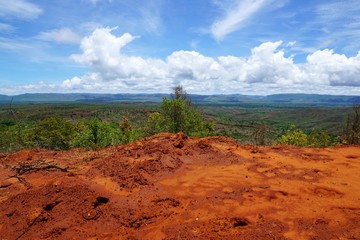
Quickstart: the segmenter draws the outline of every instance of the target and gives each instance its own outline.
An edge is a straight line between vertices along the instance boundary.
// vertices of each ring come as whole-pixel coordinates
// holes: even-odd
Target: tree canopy
[[[174,87],[174,92],[171,99],[164,97],[162,102],[160,106],[160,112],[156,112],[151,114],[148,119],[145,128],[145,135],[152,135],[161,132],[173,132],[171,133],[183,132],[189,136],[194,136],[201,137],[213,134],[214,128],[214,124],[204,119],[199,111],[191,103],[191,101],[186,92],[181,86]]]

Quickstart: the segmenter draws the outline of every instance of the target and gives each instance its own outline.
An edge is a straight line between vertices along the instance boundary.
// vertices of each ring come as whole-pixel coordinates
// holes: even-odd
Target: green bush
[[[187,105],[181,98],[170,100],[165,97],[164,97],[161,105],[160,106],[161,112],[164,122],[163,121],[164,130],[170,132],[176,133],[181,131],[185,132],[186,128],[186,121],[188,116],[187,115],[189,112],[189,108]]]
[[[144,133],[145,136],[149,136],[162,132],[162,131],[166,131],[164,126],[163,125],[165,122],[163,115],[158,112],[155,112],[150,114],[146,122],[145,121],[144,131],[143,129]]]
[[[71,146],[74,147],[92,148],[93,149],[106,147],[112,145],[120,144],[122,137],[122,133],[120,129],[113,124],[106,122],[101,121],[97,118],[93,118],[85,121],[82,120],[78,121],[75,128],[76,129],[76,133],[74,137],[71,142]]]
[[[16,121],[15,119],[7,118],[3,118],[5,119],[0,119],[0,129],[6,129],[4,128],[10,127],[16,125]]]
[[[296,126],[291,126],[291,128],[283,135],[279,138],[278,143],[280,144],[284,144],[298,146],[308,146],[308,136],[302,130],[295,127]]]
[[[18,132],[18,126],[10,126],[12,127],[0,128],[0,152],[12,152],[21,150],[24,146],[23,147],[23,142],[19,139]]]
[[[165,96],[160,106],[160,112],[151,113],[147,120],[144,127],[144,135],[149,136],[157,133],[164,132],[173,132],[171,133],[183,132],[189,136],[194,136],[201,137],[210,135],[214,132],[215,126],[213,123],[209,122],[204,119],[199,111],[197,111],[188,98],[185,91],[183,91],[181,87],[174,88],[175,92],[173,95],[173,99],[169,99]]]
[[[91,149],[104,148],[112,145],[125,144],[140,139],[142,135],[138,128],[134,128],[129,121],[125,119],[119,124],[112,122],[101,121],[101,120],[97,118],[93,118],[89,120],[82,120],[78,121],[75,127],[76,134],[75,135],[71,142],[71,147],[79,147]]]
[[[317,130],[310,132],[308,135],[308,146],[311,147],[325,147],[333,145],[331,137],[327,132],[319,130]]]
[[[308,147],[326,147],[335,145],[339,143],[341,139],[337,136],[330,136],[327,132],[320,130],[314,130],[307,134],[300,129],[293,125],[287,132],[278,139],[278,143],[280,144],[284,144],[297,146]]]
[[[73,124],[66,120],[60,117],[51,117],[41,121],[37,123],[35,127],[28,132],[25,136],[26,145],[30,147],[37,147],[44,148],[52,150],[62,150],[70,148],[70,142],[75,133]]]

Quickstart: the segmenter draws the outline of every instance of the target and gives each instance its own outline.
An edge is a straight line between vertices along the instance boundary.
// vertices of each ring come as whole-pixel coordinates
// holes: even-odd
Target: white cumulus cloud
[[[115,29],[109,28],[97,28],[91,35],[82,39],[80,47],[83,52],[82,54],[77,54],[71,55],[72,59],[77,62],[91,67],[104,66],[109,66],[118,65],[120,57],[120,52],[121,48],[128,44],[136,38],[130,34],[126,33],[120,37],[117,37],[111,33]]]
[[[314,79],[319,79],[333,86],[355,86],[360,87],[360,50],[357,55],[353,57],[349,57],[335,53],[333,50],[326,49],[324,50],[319,50],[308,56],[307,59],[308,63],[306,67],[307,72],[312,73]]]
[[[306,61],[299,63],[295,63],[292,56],[287,56],[286,51],[288,44],[281,41],[271,42],[265,42],[253,48],[249,56],[229,56],[209,57],[195,51],[188,51],[180,50],[172,53],[164,59],[154,58],[147,58],[125,54],[123,49],[137,38],[129,33],[117,36],[113,33],[115,29],[107,28],[98,28],[89,36],[83,38],[80,45],[81,53],[71,55],[71,59],[81,65],[88,67],[89,71],[82,76],[75,76],[64,81],[57,87],[58,91],[77,92],[169,92],[173,86],[182,85],[191,93],[205,94],[224,93],[238,93],[266,95],[276,93],[299,93],[360,94],[360,51],[356,56],[350,57],[336,53],[331,49],[318,50],[308,55]],[[52,84],[50,89],[54,89]]]

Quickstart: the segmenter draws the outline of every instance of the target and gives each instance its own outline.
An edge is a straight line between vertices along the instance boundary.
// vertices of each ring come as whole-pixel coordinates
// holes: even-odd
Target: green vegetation
[[[295,127],[297,126],[291,126],[291,128],[283,135],[279,138],[278,143],[280,144],[284,144],[297,146],[308,147],[325,147],[335,145],[340,143],[340,138],[337,136],[331,136],[325,131],[317,130],[311,131],[311,132],[307,134],[302,130],[298,128]]]
[[[78,121],[75,125],[76,132],[75,136],[71,142],[71,147],[95,148],[107,147],[107,146],[115,144],[121,144],[121,138],[122,134],[119,128],[117,128],[112,124],[107,122],[103,122],[96,118],[92,118],[89,120],[82,120]]]
[[[12,102],[0,106],[0,152],[11,152],[26,148],[35,148],[39,147],[57,150],[78,147],[93,149],[106,147],[111,145],[124,144],[161,132],[176,132],[181,131],[190,136],[202,137],[212,135],[217,135],[230,137],[240,142],[261,145],[270,145],[278,143],[312,147],[322,147],[334,145],[339,143],[352,144],[360,144],[360,107],[353,107],[339,106],[335,107],[280,103],[266,103],[257,104],[252,102],[220,103],[213,102],[207,97],[208,103],[194,105],[182,87],[174,89],[174,93],[168,97],[163,97],[162,103],[96,103],[28,104],[12,104]]]
[[[346,130],[344,135],[345,141],[349,144],[359,144],[360,142],[360,106],[358,105],[357,105],[353,107],[353,113],[348,115]]]
[[[103,148],[112,145],[125,144],[137,140],[141,138],[140,131],[137,129],[132,127],[126,118],[120,123],[112,122],[102,121],[98,118],[94,117],[88,120],[79,120],[75,125],[75,135],[69,144],[73,147],[92,148],[92,149]]]
[[[146,118],[149,111],[148,108],[154,109],[154,105],[149,106],[145,104],[140,105],[136,104],[131,105],[127,104],[94,104],[73,103],[69,104],[21,104],[10,107],[7,105],[2,105],[0,109],[0,133],[2,137],[0,139],[0,152],[11,152],[26,148],[42,147],[50,149],[65,149],[75,147],[94,148],[105,147],[110,145],[127,143],[141,138],[141,132],[140,125]],[[131,129],[121,129],[121,119],[130,118],[130,121],[133,125]],[[57,139],[61,142],[55,143]]]
[[[25,136],[25,141],[27,146],[38,148],[44,148],[54,150],[70,149],[70,141],[72,140],[74,133],[74,127],[70,122],[65,119],[58,117],[51,117],[41,121],[37,123],[35,127],[29,130]]]
[[[174,94],[171,100],[166,97],[164,97],[162,102],[160,106],[160,112],[155,112],[150,115],[147,121],[145,128],[145,134],[152,135],[161,132],[171,132],[175,133],[179,132],[183,132],[189,136],[193,136],[202,137],[210,135],[214,132],[214,124],[204,119],[198,110],[192,105],[190,100],[187,96],[186,92],[179,86],[174,89]]]

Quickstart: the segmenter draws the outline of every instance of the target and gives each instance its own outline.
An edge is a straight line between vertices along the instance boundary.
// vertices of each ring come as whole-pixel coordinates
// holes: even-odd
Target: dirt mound
[[[360,239],[360,147],[348,146],[320,149],[310,149],[287,146],[259,147],[244,145],[223,137],[212,137],[200,139],[187,138],[183,133],[175,134],[162,133],[135,143],[94,151],[75,149],[67,151],[25,150],[16,153],[0,155],[0,239]]]

